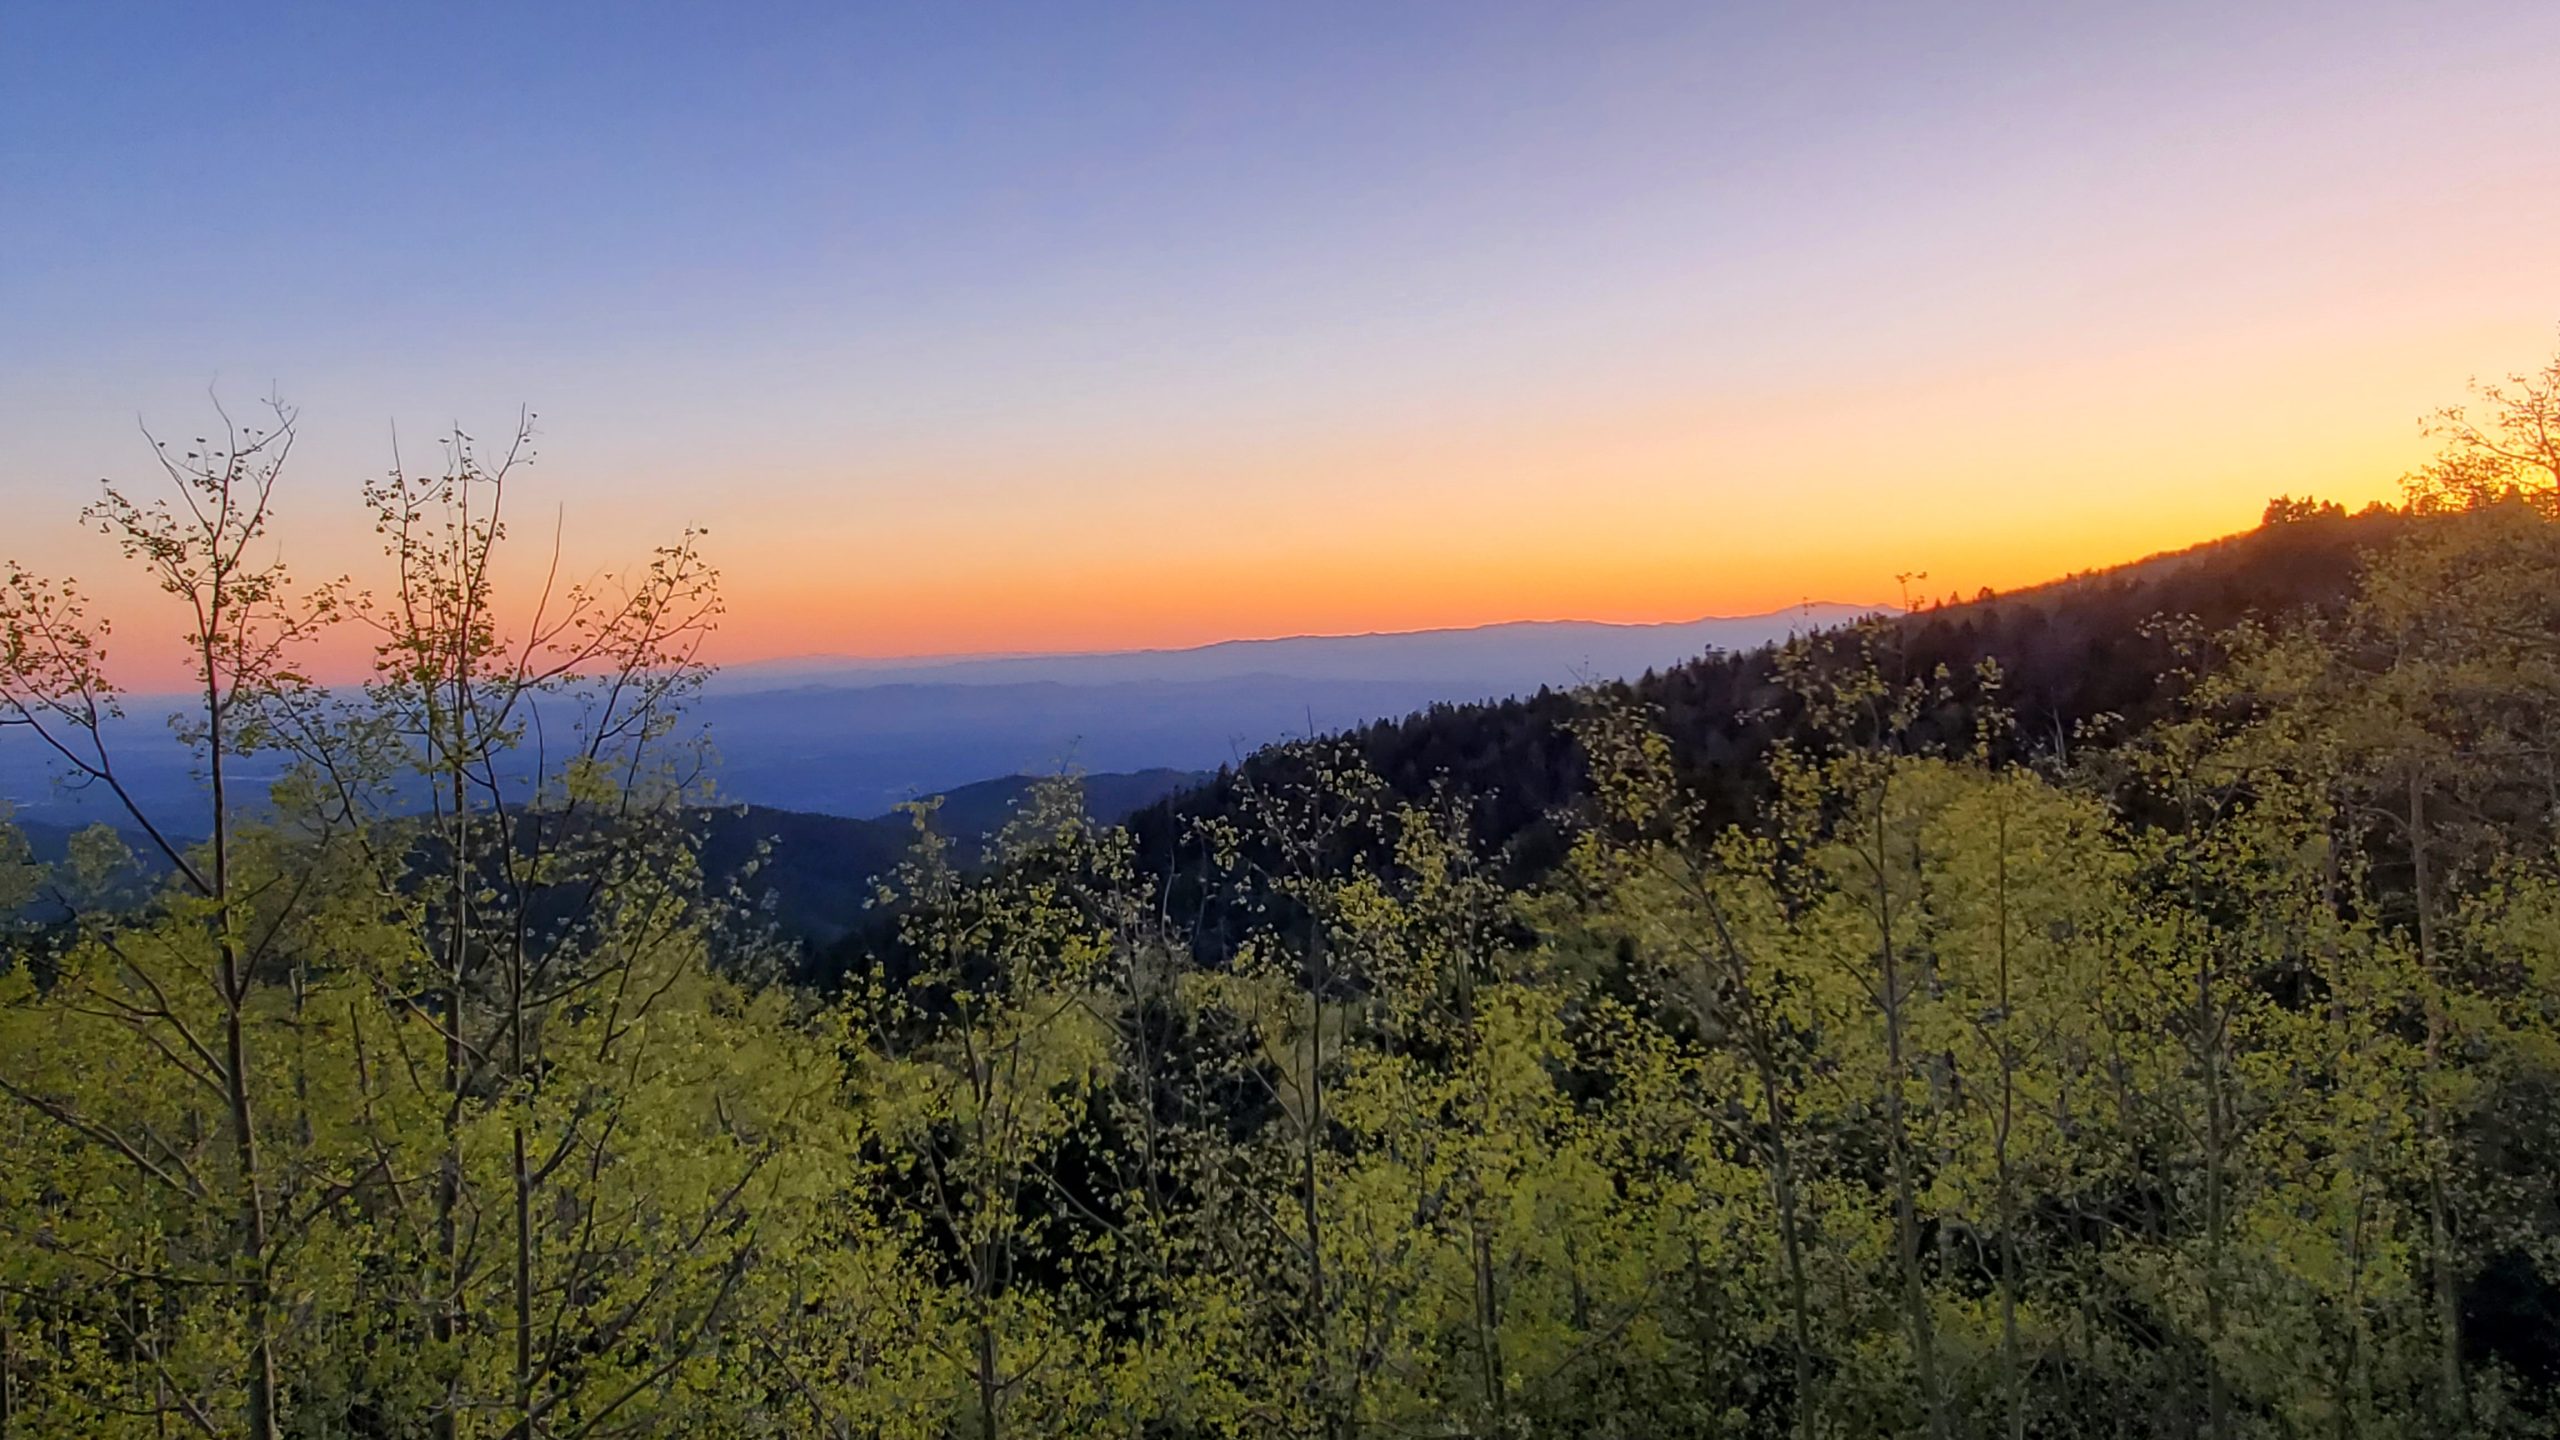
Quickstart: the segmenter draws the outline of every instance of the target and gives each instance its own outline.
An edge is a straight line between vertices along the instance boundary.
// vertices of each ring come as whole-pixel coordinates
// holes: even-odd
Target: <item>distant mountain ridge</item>
[[[1196,646],[1050,654],[1007,654],[889,659],[812,655],[748,662],[724,668],[714,686],[723,694],[806,688],[868,688],[898,685],[1117,684],[1147,681],[1180,682],[1273,676],[1346,681],[1455,680],[1502,683],[1513,689],[1572,684],[1586,676],[1614,678],[1693,659],[1708,651],[1747,649],[1796,632],[1842,624],[1879,608],[1835,602],[1812,602],[1762,614],[1655,623],[1546,620],[1499,622],[1479,626],[1226,640]]]
[[[1869,608],[1825,603],[1758,615],[1654,625],[1539,620],[1461,629],[1231,641],[1188,649],[887,662],[816,660],[755,662],[718,674],[686,718],[705,727],[720,761],[712,776],[721,800],[848,817],[877,816],[906,798],[954,791],[986,778],[1076,770],[1094,773],[1215,770],[1274,742],[1344,729],[1442,704],[1491,700],[1634,676],[1844,622]],[[146,701],[134,700],[132,717],[117,727],[125,780],[158,809],[202,805],[191,755],[173,742]],[[73,824],[104,817],[99,797],[54,786],[56,766],[29,737],[0,731],[0,799],[28,817]]]
[[[1468,629],[1232,641],[1180,650],[953,659],[924,664],[805,660],[768,662],[727,670],[693,707],[721,752],[720,793],[747,802],[844,815],[874,814],[908,795],[944,791],[988,775],[1046,773],[1069,767],[1099,773],[1219,769],[1275,742],[1350,728],[1446,704],[1491,701],[1620,680],[1846,623],[1873,608],[1824,603],[1766,614],[1655,625],[1523,621]]]

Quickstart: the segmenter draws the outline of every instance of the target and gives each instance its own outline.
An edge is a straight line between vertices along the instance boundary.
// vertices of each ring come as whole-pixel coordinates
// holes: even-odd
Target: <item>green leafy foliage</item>
[[[102,832],[47,858],[0,826],[0,912],[46,894],[60,913],[12,923],[0,1009],[0,1435],[1069,1437],[2292,1436],[2538,1435],[2560,1426],[2560,1111],[2560,530],[2529,496],[2423,477],[2410,514],[2352,519],[2300,501],[2276,507],[2267,555],[2367,558],[2332,604],[2148,628],[2141,688],[1996,653],[2019,635],[2098,627],[2065,596],[1875,622],[1677,680],[1542,700],[1502,722],[1538,723],[1539,849],[1474,773],[1403,774],[1482,718],[1449,718],[1261,755],[1199,800],[1126,828],[1096,822],[1067,780],[1035,788],[985,846],[919,805],[840,984],[799,990],[707,839],[680,709],[716,599],[688,539],[633,576],[506,611],[488,588],[506,472],[457,438],[447,472],[370,488],[394,582],[293,611],[282,572],[233,568],[282,449],[254,436],[180,471],[205,525],[111,505],[134,554],[207,612],[201,751],[288,750],[270,819],[133,817],[169,862],[137,903],[131,859]],[[0,711],[108,784],[107,684],[73,591],[10,571]],[[285,652],[330,616],[375,626],[380,668],[360,698],[314,691]],[[2221,553],[2170,567],[2212,594],[2232,578]],[[1710,722],[1691,685],[1737,700]]]

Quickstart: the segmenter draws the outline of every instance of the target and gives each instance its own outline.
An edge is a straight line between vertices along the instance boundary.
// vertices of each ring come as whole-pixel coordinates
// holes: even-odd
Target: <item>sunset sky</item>
[[[727,576],[726,657],[1108,648],[1550,617],[1655,620],[1894,596],[1901,571],[1935,594],[2034,581],[2244,528],[2277,491],[2374,499],[2425,452],[2418,415],[2560,344],[2560,4],[1795,5],[1369,4],[223,7],[13,4],[0,26],[0,550],[124,597],[74,514],[101,476],[144,477],[137,417],[171,436],[200,434],[208,386],[241,407],[278,388],[305,417],[285,545],[314,574],[365,563],[356,482],[450,422],[495,434],[529,403],[543,442],[519,512],[598,566],[701,523]],[[142,665],[162,664],[138,615],[119,634]]]

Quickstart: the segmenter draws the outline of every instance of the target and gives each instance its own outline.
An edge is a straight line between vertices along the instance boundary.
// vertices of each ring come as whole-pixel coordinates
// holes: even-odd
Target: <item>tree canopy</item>
[[[187,614],[204,811],[128,818],[162,863],[145,869],[103,828],[45,853],[0,825],[0,1210],[0,1436],[1389,1437],[2538,1435],[2560,1427],[2560,754],[2560,530],[2548,501],[2548,373],[2496,391],[2387,515],[2280,500],[2257,536],[2119,576],[1886,619],[1624,685],[1433,716],[1273,751],[1127,827],[1095,823],[1064,780],[1027,798],[983,854],[948,837],[929,804],[825,985],[807,986],[686,822],[708,762],[681,719],[719,598],[695,535],[620,577],[510,600],[492,587],[528,431],[495,454],[456,434],[439,469],[368,484],[384,579],[299,586],[262,543],[293,417],[166,451],[167,501],[109,493],[92,515]],[[108,634],[75,585],[0,565],[0,721],[38,732],[69,779],[116,792]],[[329,624],[370,628],[370,683],[317,687],[295,658]],[[243,795],[247,756],[290,763]]]

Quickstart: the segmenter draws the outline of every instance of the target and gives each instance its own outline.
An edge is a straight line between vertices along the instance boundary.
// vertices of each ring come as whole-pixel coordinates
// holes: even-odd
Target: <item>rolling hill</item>
[[[2160,616],[2186,616],[2213,632],[2249,617],[2338,608],[2350,594],[2366,555],[2414,523],[2394,511],[2279,523],[2144,560],[1975,601],[1920,610],[1892,621],[1886,667],[1908,677],[1946,671],[1951,705],[1927,722],[1937,738],[1960,745],[1971,733],[1976,665],[1995,658],[2003,670],[2001,702],[2016,716],[2024,745],[2067,749],[2082,724],[2112,717],[2131,728],[2163,713],[2177,695],[2175,641],[2152,624]],[[1566,726],[1586,702],[1566,689],[1470,703],[1441,705],[1342,732],[1396,792],[1412,798],[1443,782],[1469,797],[1481,842],[1508,855],[1514,875],[1534,875],[1558,859],[1586,779]],[[1777,675],[1774,645],[1708,655],[1609,687],[1617,697],[1650,709],[1669,738],[1686,785],[1734,819],[1751,804],[1769,746],[1794,724],[1790,698]],[[1232,812],[1238,779],[1275,773],[1290,757],[1275,749],[1257,755],[1208,785],[1139,811],[1130,821],[1151,854],[1177,847],[1192,820]],[[1833,630],[1827,644],[1848,646],[1849,632]]]

